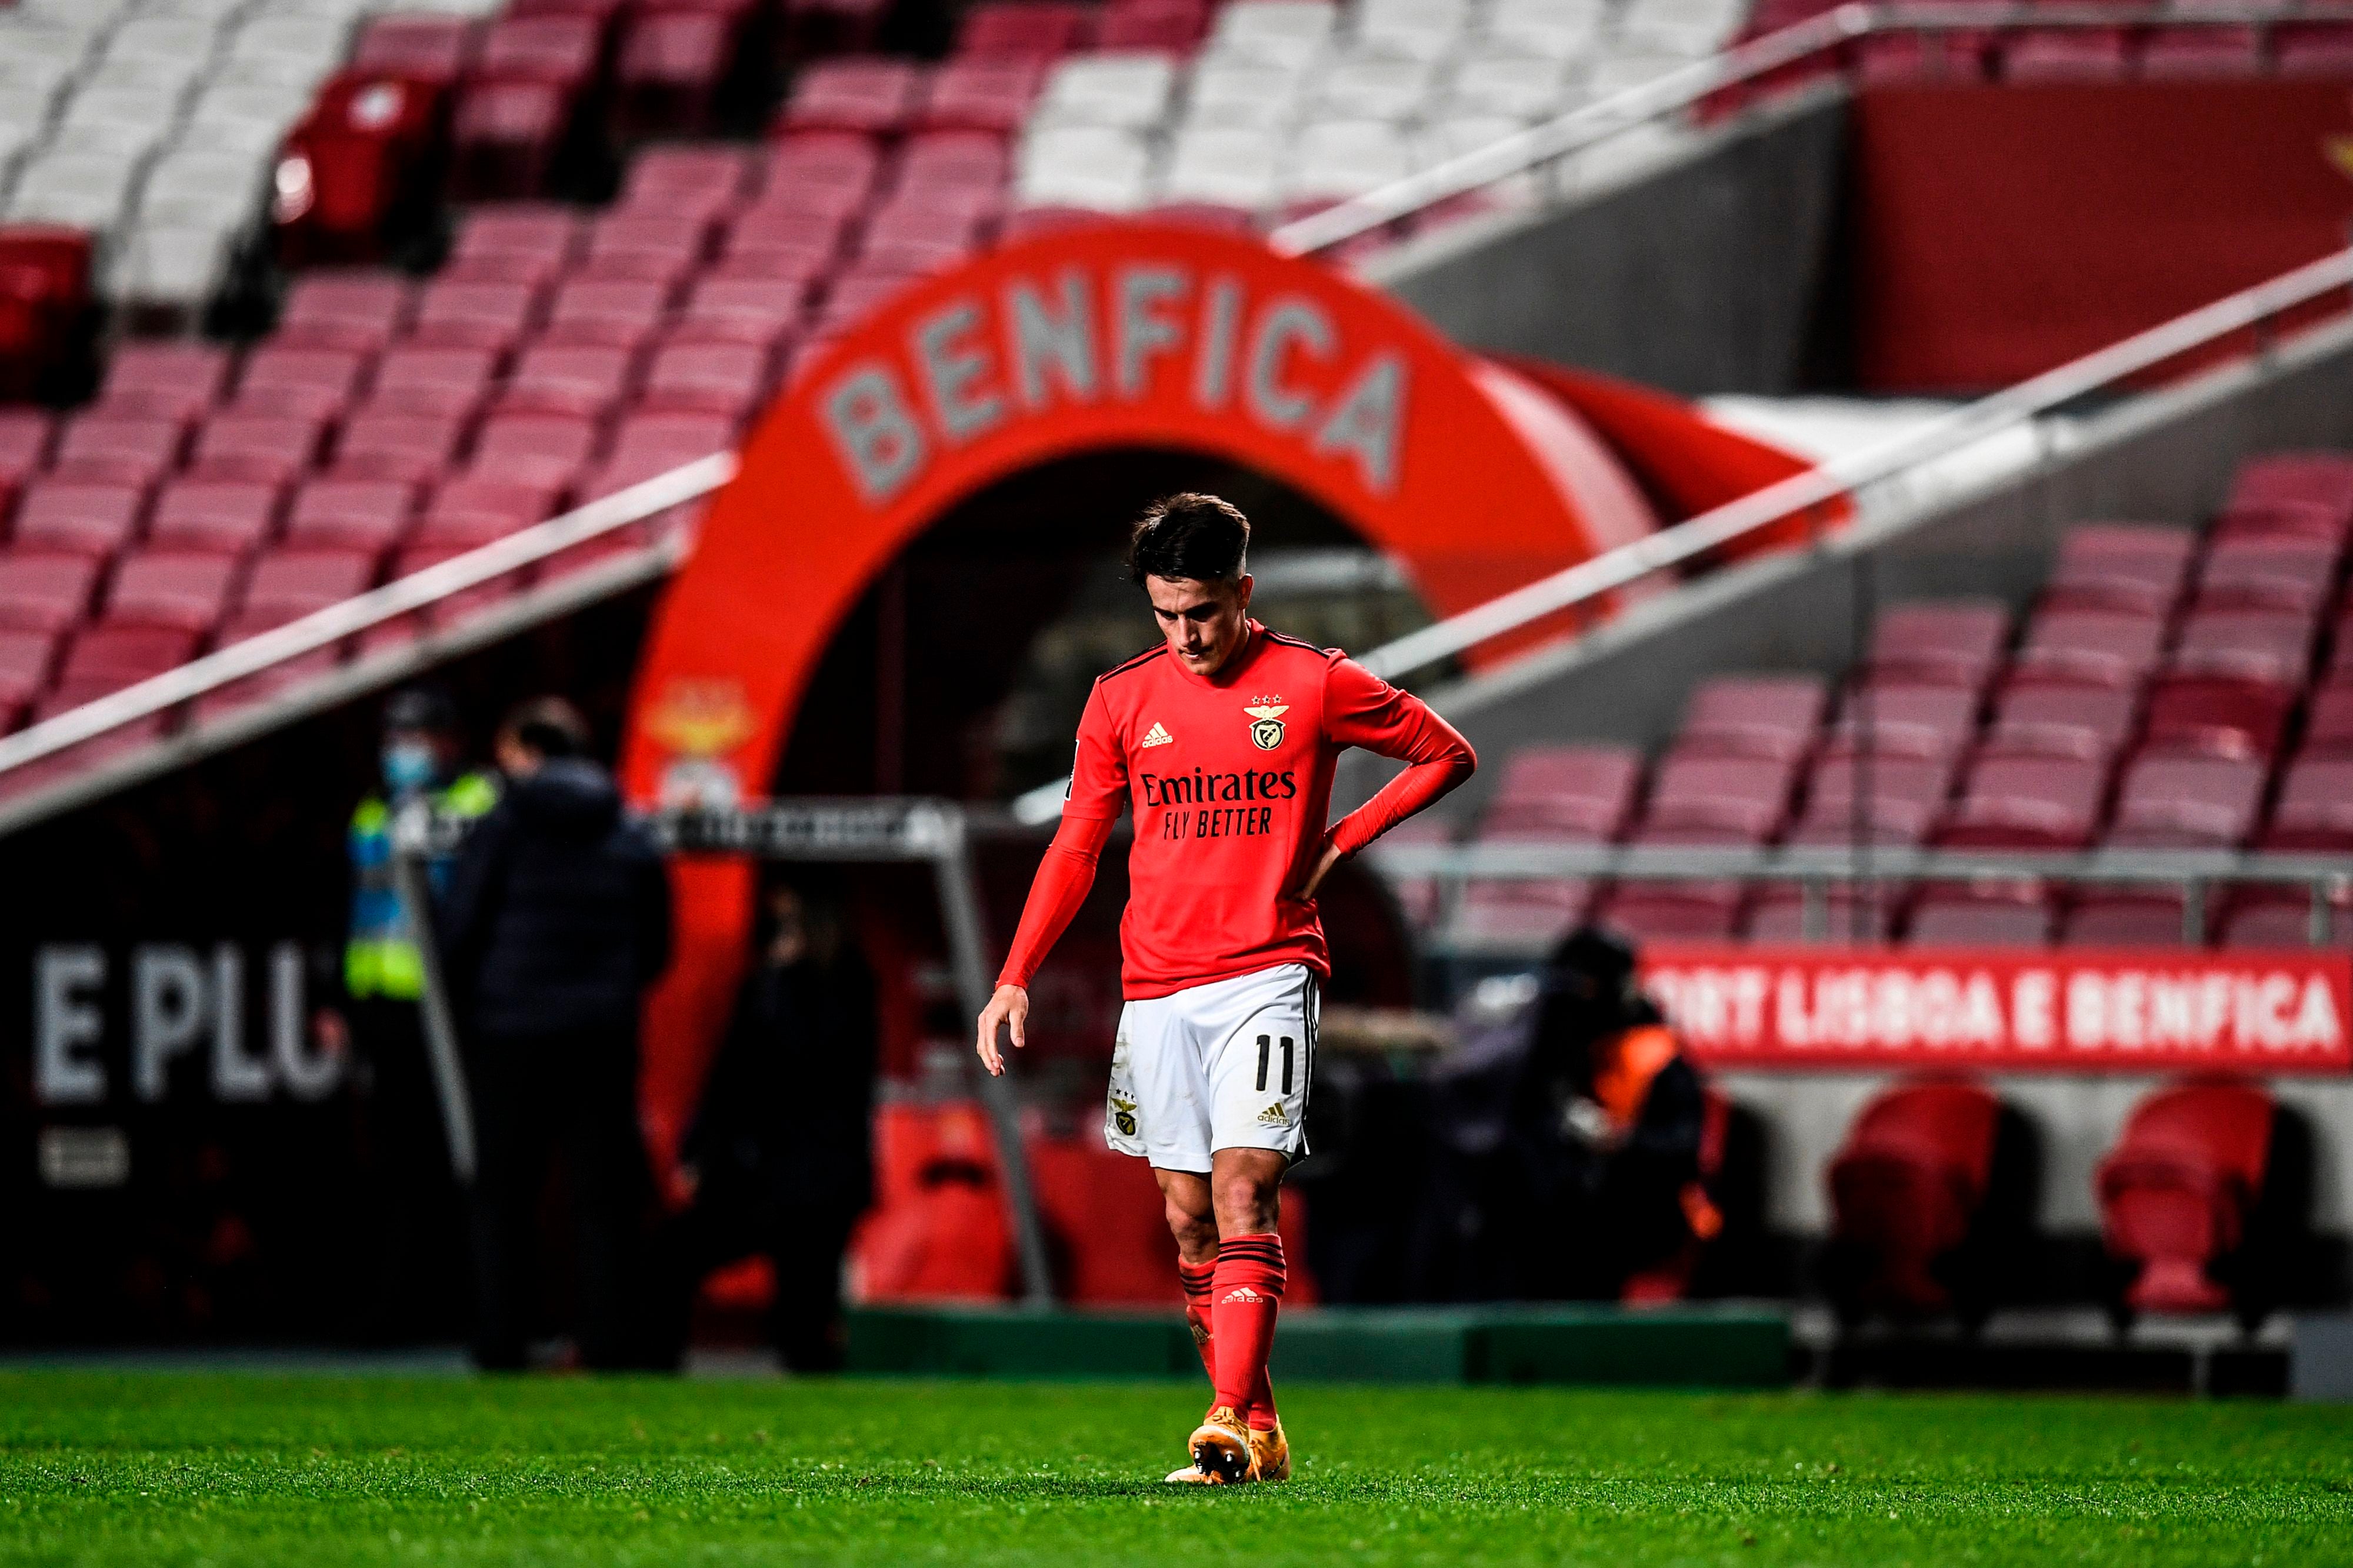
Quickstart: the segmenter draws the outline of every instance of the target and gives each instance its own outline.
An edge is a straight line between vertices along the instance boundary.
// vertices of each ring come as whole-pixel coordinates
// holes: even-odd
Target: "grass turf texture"
[[[1283,1398],[1299,1464],[1290,1485],[1227,1490],[1161,1486],[1202,1399],[1181,1384],[893,1382],[705,1383],[43,1372],[0,1374],[0,1563],[73,1564],[656,1564],[947,1562],[960,1563],[2353,1563],[2353,1410],[2248,1403],[1782,1394],[1728,1395],[1499,1388],[1294,1387]]]

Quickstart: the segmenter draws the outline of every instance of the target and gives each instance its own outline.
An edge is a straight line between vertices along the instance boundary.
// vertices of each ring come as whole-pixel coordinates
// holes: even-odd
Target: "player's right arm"
[[[1029,983],[1082,904],[1092,886],[1100,856],[1127,798],[1126,758],[1098,687],[1092,692],[1081,721],[1071,786],[1059,827],[1029,890],[1010,951],[995,992],[977,1020],[976,1053],[993,1077],[1005,1070],[997,1037],[1002,1027],[1017,1048],[1025,1045]]]

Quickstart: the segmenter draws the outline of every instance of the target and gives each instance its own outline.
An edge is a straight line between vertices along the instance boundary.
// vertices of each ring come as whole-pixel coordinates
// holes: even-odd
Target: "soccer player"
[[[1213,495],[1180,494],[1154,504],[1134,527],[1128,565],[1156,616],[1164,641],[1098,679],[1080,721],[1074,769],[1059,830],[1040,865],[995,994],[978,1019],[977,1053],[990,1073],[1002,1073],[999,1027],[1022,1047],[1031,978],[1087,895],[1102,849],[1124,807],[1134,810],[1129,899],[1122,922],[1124,998],[1107,1096],[1106,1137],[1112,1149],[1149,1160],[1164,1194],[1190,1324],[1215,1390],[1211,1407],[1188,1443],[1193,1463],[1167,1479],[1214,1484],[1286,1479],[1291,1460],[1266,1370],[1286,1268],[1277,1228],[1279,1185],[1287,1166],[1307,1153],[1303,1130],[1326,952],[1314,899],[1332,867],[1469,777],[1476,761],[1464,739],[1413,696],[1392,688],[1343,655],[1271,632],[1250,616],[1249,524],[1238,509]],[[1326,826],[1335,758],[1356,745],[1409,764],[1360,809]]]

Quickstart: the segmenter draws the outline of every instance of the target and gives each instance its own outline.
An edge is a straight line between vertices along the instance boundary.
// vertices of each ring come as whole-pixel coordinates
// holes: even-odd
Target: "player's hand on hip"
[[[1323,881],[1343,857],[1338,846],[1328,837],[1323,841],[1317,859],[1304,879],[1294,890],[1284,895],[1290,900],[1302,903],[1314,901]]]
[[[1008,1031],[1012,1046],[1018,1049],[1025,1046],[1025,1025],[1030,1003],[1025,988],[1010,984],[999,985],[978,1018],[976,1051],[984,1066],[992,1076],[1002,1076],[1005,1063],[997,1042],[1000,1025]]]

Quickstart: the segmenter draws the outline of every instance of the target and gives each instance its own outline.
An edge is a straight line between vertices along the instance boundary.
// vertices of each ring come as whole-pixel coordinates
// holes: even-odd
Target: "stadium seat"
[[[2052,912],[2047,892],[2037,884],[2022,883],[1993,887],[1960,889],[1931,888],[1923,889],[1911,910],[1905,939],[1910,946],[2044,946],[2052,939]]]
[[[1993,756],[1973,763],[1961,795],[1935,837],[1938,843],[1952,847],[2073,849],[2087,847],[2097,829],[2106,792],[2106,768],[2103,763],[2071,758]]]
[[[2245,758],[2157,752],[2143,755],[2125,769],[2106,843],[2114,847],[2160,848],[2235,847],[2246,842],[2256,826],[2267,773],[2266,763]]]
[[[2335,519],[2338,538],[2353,526],[2353,458],[2343,452],[2278,452],[2244,461],[2235,475],[2224,509],[2225,514],[2282,503],[2314,506]]]
[[[373,585],[381,552],[368,550],[285,550],[264,556],[256,564],[237,600],[237,616],[249,633],[259,623],[282,624],[355,596]]]
[[[337,439],[332,472],[339,479],[391,481],[413,486],[431,482],[454,460],[464,438],[465,424],[452,416],[382,410],[370,405],[352,417]]]
[[[2066,916],[2061,940],[2064,945],[2075,947],[2135,947],[2181,948],[2186,941],[2185,898],[2181,892],[2133,889],[2085,890],[2076,895]],[[2208,933],[2213,931],[2210,910]]]
[[[1043,64],[1031,58],[1000,56],[983,58],[967,55],[950,59],[938,67],[910,121],[913,129],[935,132],[981,132],[1004,136],[1018,132],[1026,123],[1043,80]]]
[[[695,223],[685,214],[664,216],[626,212],[607,215],[593,224],[578,275],[584,278],[659,283],[673,293],[706,258],[714,226]]]
[[[2315,753],[2308,742],[2306,752],[2286,771],[2262,843],[2266,849],[2336,853],[2353,849],[2353,752]]]
[[[1671,882],[1622,883],[1602,896],[1596,919],[1640,944],[1682,942],[1716,942],[1731,940],[1740,926],[1746,900],[1742,883],[1724,880],[1694,880]]]
[[[2298,538],[2260,537],[2220,541],[2210,550],[2199,576],[2195,604],[2199,607],[2236,607],[2266,609],[2316,616],[2328,598],[2340,550],[2337,545]]]
[[[710,128],[716,92],[742,29],[727,16],[706,12],[677,11],[643,13],[629,18],[616,65],[613,120],[616,134],[623,139],[705,133]]]
[[[637,355],[628,348],[543,342],[523,351],[496,404],[497,415],[533,414],[571,416],[602,422],[632,395],[637,374]]]
[[[2333,675],[2327,681],[2312,690],[2303,739],[2303,757],[2353,755],[2353,681]]]
[[[111,356],[94,406],[113,416],[170,420],[185,428],[194,425],[209,405],[224,395],[232,360],[227,349],[209,343],[156,341],[119,343]]]
[[[1863,891],[1841,883],[1827,886],[1822,898],[1823,929],[1818,937],[1806,931],[1806,894],[1800,885],[1774,883],[1757,886],[1751,900],[1746,933],[1749,941],[1760,943],[1795,943],[1807,942],[1883,943],[1892,940],[1899,910],[1910,900],[1908,889],[1881,882]]]
[[[1906,676],[1871,679],[1855,684],[1845,694],[1839,719],[1826,741],[1825,755],[1839,757],[1867,747],[1873,754],[1949,758],[1964,751],[1976,731],[1979,696],[1975,687],[1939,682],[1922,684]]]
[[[20,544],[0,555],[0,627],[15,632],[53,635],[70,629],[90,615],[100,563],[87,555],[47,553]]]
[[[2314,945],[2312,895],[2306,889],[2252,887],[2239,889],[2223,902],[2218,924],[2221,946],[2232,949],[2280,950],[2305,949]],[[2322,939],[2334,947],[2353,946],[2353,910],[2341,893],[2326,899],[2323,909],[2328,926]]]
[[[2347,529],[2333,507],[2308,500],[2274,500],[2232,504],[2217,516],[2210,531],[2210,539],[2216,542],[2261,537],[2291,538],[2342,545]]]
[[[257,482],[282,489],[289,487],[319,458],[329,423],[324,418],[294,415],[265,416],[224,411],[214,415],[197,434],[188,469],[193,476],[214,479]]]
[[[663,285],[638,280],[603,280],[575,278],[561,285],[552,303],[543,340],[548,343],[639,349],[655,336],[668,314],[670,301]]]
[[[1867,659],[1869,673],[1875,678],[1894,677],[1918,683],[1981,689],[2000,660],[2008,626],[2007,610],[1993,601],[1957,600],[1897,605],[1882,613],[1875,623]]]
[[[2124,28],[2081,27],[2065,29],[2020,29],[2001,51],[2001,79],[2010,84],[2106,82],[2124,79],[2131,66],[2130,34]]]
[[[51,697],[46,700],[58,710],[132,685],[186,663],[197,648],[197,634],[181,627],[99,623],[81,629],[71,638]]]
[[[2166,637],[2167,623],[2162,614],[2108,608],[2054,605],[2037,613],[2030,623],[2013,667],[2017,679],[2137,688],[2158,664]]]
[[[983,0],[966,10],[956,40],[956,55],[965,58],[1050,60],[1082,47],[1094,8],[1065,0]]]
[[[352,51],[351,65],[354,69],[396,75],[446,90],[455,88],[472,62],[478,45],[478,25],[464,16],[399,12],[370,17],[362,24]]]
[[[469,468],[500,480],[512,480],[545,489],[560,499],[576,484],[596,452],[600,426],[595,419],[575,416],[500,412],[485,420],[477,437]]]
[[[1797,771],[1797,759],[1721,755],[1691,752],[1679,745],[1660,759],[1642,823],[1642,837],[1653,842],[1688,844],[1763,844],[1776,839],[1784,825]]]
[[[1811,677],[1723,677],[1701,684],[1688,700],[1675,745],[1680,752],[1751,755],[1784,760],[1800,757],[1810,749],[1827,707],[1822,681]]]
[[[1789,837],[1796,844],[1833,845],[1853,841],[1859,830],[1867,828],[1871,843],[1912,846],[1924,843],[1943,815],[1957,769],[1956,754],[1861,753],[1851,751],[1821,760],[1810,775],[1806,805]]]
[[[923,71],[914,63],[901,59],[872,58],[827,60],[813,64],[799,75],[776,120],[779,132],[840,132],[870,136],[891,136],[905,130],[922,93]]]
[[[1841,1319],[1856,1323],[1877,1312],[1909,1320],[1958,1309],[1965,1321],[1981,1321],[1997,1300],[2000,1252],[2014,1248],[2031,1223],[2029,1210],[2034,1182],[2031,1153],[2017,1131],[2005,1128],[2003,1108],[1991,1091],[1968,1081],[1927,1080],[1899,1084],[1875,1096],[1860,1110],[1825,1173],[1833,1222],[1822,1272]]]
[[[103,623],[113,626],[163,627],[205,637],[216,627],[227,614],[239,566],[236,559],[217,554],[148,550],[129,556],[120,564],[103,606]]]
[[[438,416],[464,423],[483,406],[497,375],[500,352],[485,347],[439,347],[401,344],[388,351],[377,365],[369,400],[359,416],[378,412]]]
[[[428,282],[421,290],[409,342],[418,346],[490,351],[502,359],[535,329],[543,304],[537,289],[526,283],[450,281],[446,276]]]
[[[165,483],[153,509],[147,540],[153,546],[237,555],[248,553],[267,542],[275,528],[281,492],[269,484],[188,478]]]
[[[2181,597],[2196,552],[2197,539],[2187,530],[2164,525],[2103,523],[2071,528],[2062,541],[2058,560],[2045,582],[2042,603],[2048,608],[2104,608],[2161,617],[2169,613]]]
[[[402,67],[359,66],[336,74],[320,88],[308,110],[287,134],[275,175],[271,214],[277,253],[288,264],[375,262],[389,250],[396,233],[420,203],[439,143],[446,89],[428,75],[409,76]]]
[[[2316,626],[2316,618],[2300,613],[2255,608],[2200,608],[2194,609],[2180,626],[2167,668],[2172,673],[2234,679],[2254,685],[2296,689],[2304,683],[2310,664]]]
[[[316,551],[348,549],[368,552],[380,560],[384,552],[403,542],[415,514],[417,487],[406,482],[328,477],[310,480],[296,491],[290,509],[283,545],[290,550]]]
[[[148,491],[180,462],[185,433],[179,421],[170,418],[117,416],[101,412],[87,412],[69,416],[61,426],[50,471],[59,479],[98,484],[124,485]]]
[[[12,538],[18,548],[104,559],[127,547],[138,534],[143,521],[148,499],[141,488],[128,485],[90,483],[43,478],[28,484],[19,503]]]
[[[2275,684],[2203,676],[2166,674],[2151,684],[2144,733],[2149,744],[2265,759],[2275,756],[2295,701],[2295,689]]]
[[[2138,710],[2138,693],[2129,687],[2105,684],[2082,685],[2016,677],[1997,700],[1992,720],[1980,748],[1980,755],[2045,755],[2103,761],[2116,754],[2132,731]]]
[[[2262,1229],[2258,1215],[2274,1168],[2277,1110],[2269,1093],[2251,1083],[2211,1081],[2158,1089],[2134,1108],[2115,1147],[2098,1167],[2096,1181],[2105,1248],[2127,1276],[2117,1304],[2129,1312],[2207,1313],[2232,1308],[2253,1318],[2268,1303],[2258,1289],[2235,1294],[2223,1278],[2234,1274],[2252,1286],[2244,1251]]]
[[[0,406],[0,509],[4,509],[7,500],[20,491],[24,484],[46,466],[54,437],[53,420],[46,412],[33,408]]]
[[[37,699],[47,689],[60,638],[53,632],[0,627],[0,734],[9,733],[20,726]]]
[[[484,476],[455,479],[441,488],[427,505],[406,543],[410,549],[473,549],[532,526],[552,516],[558,495],[554,488],[512,479]]]
[[[449,260],[456,262],[503,258],[522,261],[541,276],[554,276],[576,261],[583,237],[582,219],[575,208],[542,201],[487,204],[471,209],[459,223],[452,240]]]
[[[650,411],[714,412],[738,423],[749,417],[764,397],[771,382],[771,355],[756,344],[687,342],[667,345],[656,353],[648,370],[638,405]]]
[[[267,342],[248,353],[240,370],[235,405],[239,412],[259,415],[280,414],[304,419],[331,420],[338,417],[355,395],[372,363],[372,354],[349,349],[299,347]]]
[[[1507,831],[1547,834],[1556,838],[1591,842],[1613,841],[1622,835],[1631,814],[1642,770],[1641,756],[1630,747],[1541,745],[1521,746],[1504,761],[1502,776],[1482,818],[1482,834]]]
[[[343,350],[373,355],[380,353],[406,331],[413,303],[414,285],[397,274],[356,269],[316,272],[296,279],[289,289],[271,342],[286,347]]]

